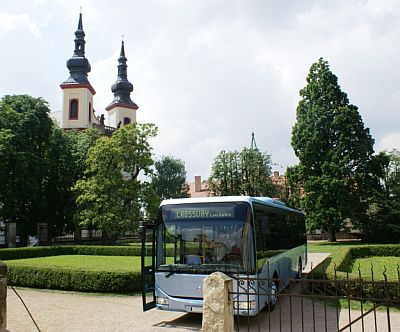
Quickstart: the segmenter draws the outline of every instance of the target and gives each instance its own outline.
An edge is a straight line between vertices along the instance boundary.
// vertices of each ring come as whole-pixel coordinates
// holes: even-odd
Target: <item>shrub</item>
[[[50,246],[48,247],[15,248],[0,249],[0,260],[9,260],[31,258],[52,256],[65,255],[86,255],[109,256],[141,256],[141,248],[128,246]]]
[[[8,270],[8,283],[11,285],[36,288],[44,288],[66,290],[96,292],[106,292],[123,293],[137,291],[141,289],[141,276],[140,272],[108,272],[72,270],[56,268],[44,268],[25,266],[10,266]],[[49,247],[15,248],[0,249],[0,260],[11,260],[52,256],[65,255],[86,255],[109,256],[140,256],[141,252],[141,248],[128,246],[53,246]]]
[[[10,260],[30,258],[42,257],[64,255],[74,255],[73,248],[74,247],[53,246],[49,247],[42,247],[20,248],[10,248],[0,249],[0,260]]]
[[[8,276],[8,283],[11,285],[36,288],[43,288],[63,290],[74,291],[123,293],[138,291],[141,289],[141,276],[140,272],[104,272],[82,271],[63,269],[40,268],[20,266],[14,266],[9,269]]]
[[[346,272],[351,271],[353,260],[356,258],[390,256],[400,257],[400,245],[370,245],[368,246],[359,246],[347,248],[335,254],[335,259],[329,258],[327,264],[322,264],[318,266],[312,274],[312,279],[327,279],[332,281],[331,285],[332,291],[340,295],[347,295],[355,298],[360,297],[383,298],[387,297],[396,298],[400,297],[400,284],[396,281],[390,281],[386,283],[379,282],[372,284],[373,283],[363,282],[366,278],[359,279],[358,275]]]

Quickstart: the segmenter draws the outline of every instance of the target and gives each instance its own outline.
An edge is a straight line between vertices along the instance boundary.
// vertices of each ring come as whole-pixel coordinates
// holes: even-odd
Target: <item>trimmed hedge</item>
[[[0,260],[10,260],[30,258],[64,255],[85,255],[108,256],[141,256],[141,247],[127,246],[50,246],[46,247],[15,248],[0,249]],[[174,252],[173,248],[167,248],[167,256],[173,256]]]
[[[327,279],[332,281],[331,288],[335,290],[339,294],[351,296],[356,298],[358,297],[384,298],[388,297],[393,298],[400,298],[400,284],[396,281],[388,281],[387,283],[377,282],[373,284],[361,281],[369,279],[362,277],[361,280],[353,275],[346,272],[352,268],[353,260],[357,258],[391,256],[400,257],[400,245],[371,245],[365,246],[351,247],[344,250],[341,254],[336,254],[336,259],[328,258],[328,263],[319,265],[312,274],[310,278],[319,279]]]
[[[49,247],[14,248],[0,249],[0,260],[10,260],[30,258],[64,255],[86,255],[109,256],[141,256],[141,248],[128,246],[51,246]]]
[[[366,246],[357,246],[348,248],[339,253],[336,254],[336,259],[328,258],[328,263],[319,265],[315,270],[312,277],[317,278],[334,279],[335,275],[335,265],[336,267],[336,274],[337,278],[346,277],[347,279],[346,271],[351,269],[353,260],[357,258],[361,258],[372,257],[376,256],[381,257],[389,256],[400,257],[400,245],[370,245]]]
[[[73,291],[93,292],[124,293],[132,292],[141,290],[141,276],[140,272],[103,272],[83,271],[63,269],[38,268],[32,267],[17,266],[9,268],[8,275],[8,283],[11,285],[35,288],[43,288]]]
[[[11,285],[36,288],[45,288],[63,290],[94,292],[127,293],[141,290],[141,276],[140,272],[109,272],[89,271],[73,270],[57,268],[43,268],[27,266],[8,266],[8,283]],[[141,248],[129,246],[51,246],[49,247],[13,248],[0,249],[0,260],[12,260],[64,255],[85,255],[108,256],[141,256]]]

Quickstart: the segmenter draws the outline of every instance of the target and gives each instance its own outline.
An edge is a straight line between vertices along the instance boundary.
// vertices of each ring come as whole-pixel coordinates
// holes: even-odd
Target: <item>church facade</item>
[[[118,60],[118,66],[117,81],[110,87],[115,97],[112,101],[105,109],[108,116],[108,126],[105,125],[105,118],[103,114],[97,116],[93,106],[93,100],[96,93],[88,78],[88,73],[92,70],[89,61],[85,56],[85,33],[83,29],[82,14],[80,14],[74,41],[74,52],[72,57],[68,59],[66,65],[69,70],[69,78],[60,84],[63,95],[62,112],[60,122],[61,127],[67,130],[72,129],[83,130],[89,128],[97,128],[107,135],[111,135],[114,130],[120,127],[136,121],[136,112],[138,107],[131,99],[130,95],[133,90],[133,85],[128,81],[127,74],[127,59],[125,55],[124,41],[122,41],[120,53]]]

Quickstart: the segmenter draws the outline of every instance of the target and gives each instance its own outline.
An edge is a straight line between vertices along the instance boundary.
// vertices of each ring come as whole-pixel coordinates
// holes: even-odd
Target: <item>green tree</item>
[[[151,187],[147,188],[147,196],[150,201],[146,202],[147,209],[150,219],[156,216],[160,202],[164,199],[189,197],[189,187],[186,181],[186,171],[184,162],[182,160],[169,156],[163,156],[161,159],[155,162],[155,170],[152,178]]]
[[[377,156],[381,161],[384,166],[382,176],[382,191],[376,191],[372,202],[367,211],[367,218],[361,221],[357,226],[361,229],[362,233],[363,239],[370,242],[395,243],[399,243],[400,239],[400,151],[395,149],[389,152],[384,152]]]
[[[73,218],[76,209],[75,198],[72,188],[76,180],[74,173],[75,164],[72,152],[74,147],[73,142],[64,130],[54,126],[50,138],[45,157],[47,165],[46,181],[44,183],[44,190],[46,202],[46,222],[48,223],[49,239],[56,236],[74,229]]]
[[[299,165],[295,165],[287,168],[285,176],[287,180],[286,179],[284,198],[285,203],[290,206],[299,209],[301,208],[301,201],[303,186],[301,179],[301,171]]]
[[[364,215],[369,203],[370,190],[378,185],[377,178],[372,173],[373,147],[374,141],[364,124],[356,106],[350,104],[346,94],[340,88],[337,77],[330,71],[328,62],[322,59],[312,65],[307,80],[307,86],[300,91],[301,99],[297,107],[296,122],[292,132],[292,146],[300,162],[299,167],[301,182],[304,186],[305,195],[302,201],[302,206],[308,215],[309,229],[322,229],[328,232],[330,241],[336,241],[336,232],[340,230],[346,217],[355,221]]]
[[[85,177],[77,182],[75,186],[78,195],[77,202],[79,211],[78,220],[81,226],[94,226],[102,230],[107,236],[109,241],[114,241],[120,231],[132,230],[138,220],[143,197],[143,184],[138,178],[140,173],[147,175],[151,173],[151,168],[153,164],[151,148],[148,142],[149,138],[155,137],[157,130],[153,124],[138,124],[134,123],[121,128],[114,133],[111,138],[103,137],[97,140],[93,148],[89,150],[86,164]]]
[[[208,181],[212,192],[217,196],[239,195],[262,196],[273,196],[276,191],[270,178],[272,161],[271,156],[256,149],[249,149],[245,148],[240,152],[235,151],[231,152],[221,151],[213,162],[211,175]]]
[[[71,149],[72,157],[74,165],[70,172],[75,182],[80,179],[83,178],[86,167],[86,160],[88,156],[89,151],[95,144],[97,140],[103,136],[99,130],[91,128],[89,128],[83,131],[73,130],[68,130],[67,134],[72,143]]]
[[[36,98],[26,95],[7,95],[0,100],[0,163],[1,167],[0,190],[0,218],[6,221],[12,221],[16,222],[22,245],[26,244],[28,234],[34,234],[37,222],[46,222],[47,218],[44,184],[46,180],[47,168],[46,153],[52,131],[53,123],[48,114],[50,110],[46,101],[41,98]]]
[[[175,158],[171,156],[163,156],[160,160],[155,162],[155,170],[154,175],[152,181],[154,191],[161,199],[180,198],[189,197],[189,188],[186,182],[186,171],[184,162],[182,160]]]

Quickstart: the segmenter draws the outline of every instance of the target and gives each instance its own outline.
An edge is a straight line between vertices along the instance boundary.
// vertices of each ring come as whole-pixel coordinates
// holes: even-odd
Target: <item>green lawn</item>
[[[381,257],[376,257],[358,258],[353,260],[353,264],[352,268],[351,273],[358,275],[360,269],[361,276],[370,279],[371,277],[371,264],[374,272],[374,278],[382,278],[384,270],[386,269],[386,274],[389,280],[396,280],[398,277],[398,273],[397,269],[400,262],[400,257],[396,257],[386,256],[385,257],[379,256]]]
[[[363,279],[371,279],[371,264],[372,262],[374,273],[374,280],[384,280],[383,272],[385,267],[388,280],[393,281],[398,281],[397,264],[400,264],[400,257],[382,256],[377,257],[369,257],[353,259],[350,263],[348,272],[350,278],[359,278],[359,273],[358,268],[360,265],[361,274]],[[308,253],[319,252],[323,252],[331,254],[325,263],[324,270],[330,271],[330,275],[333,273],[333,267],[336,262],[337,269],[345,254],[346,250],[352,247],[373,246],[375,245],[356,242],[339,242],[335,243],[323,242],[312,242],[308,244]],[[347,268],[342,268],[341,271],[338,271],[338,275],[347,276],[344,274]]]
[[[136,271],[140,271],[141,258],[134,256],[104,256],[82,255],[63,255],[59,256],[54,256],[34,258],[4,261],[9,266],[25,266],[51,268],[72,269],[88,271],[132,272]]]

